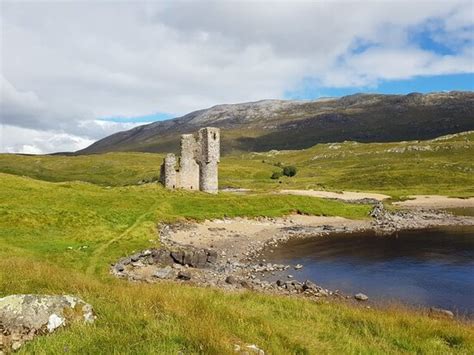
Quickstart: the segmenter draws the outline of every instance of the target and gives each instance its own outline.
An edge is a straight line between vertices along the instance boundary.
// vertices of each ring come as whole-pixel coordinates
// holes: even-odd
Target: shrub
[[[282,175],[282,173],[280,172],[273,172],[272,176],[271,174],[271,179],[279,179]]]
[[[287,166],[283,168],[283,175],[290,177],[295,176],[297,172],[297,171],[296,167],[292,166]]]

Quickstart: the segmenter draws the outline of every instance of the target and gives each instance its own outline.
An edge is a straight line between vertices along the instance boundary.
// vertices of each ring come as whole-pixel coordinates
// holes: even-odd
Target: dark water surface
[[[372,233],[366,232],[292,240],[263,255],[267,262],[286,264],[301,264],[305,266],[299,271],[291,269],[284,275],[279,274],[274,277],[281,277],[291,273],[295,279],[302,281],[309,279],[328,289],[339,290],[346,294],[362,292],[368,295],[370,299],[387,301],[394,300],[415,305],[443,307],[464,314],[474,315],[474,226],[399,232],[390,236],[376,236]]]

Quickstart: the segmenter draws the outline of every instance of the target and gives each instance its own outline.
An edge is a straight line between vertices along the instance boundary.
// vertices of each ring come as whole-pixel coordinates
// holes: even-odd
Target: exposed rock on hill
[[[300,149],[309,147],[318,143],[337,142],[348,140],[364,142],[394,141],[436,138],[442,135],[461,132],[474,129],[474,92],[450,92],[424,94],[414,93],[406,95],[359,94],[338,98],[332,98],[304,101],[267,100],[238,104],[220,105],[190,113],[181,117],[165,121],[155,122],[109,136],[78,152],[83,154],[116,151],[172,152],[178,149],[180,134],[193,132],[202,127],[211,126],[222,128],[222,149],[224,154],[233,151],[267,151],[273,149]]]

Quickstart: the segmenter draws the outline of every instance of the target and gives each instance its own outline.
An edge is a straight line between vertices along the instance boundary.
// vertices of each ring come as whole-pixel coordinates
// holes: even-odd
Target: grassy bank
[[[251,292],[236,293],[164,283],[154,285],[129,283],[108,275],[108,265],[119,257],[141,249],[158,245],[155,223],[183,218],[201,219],[228,216],[283,215],[297,210],[304,213],[364,218],[369,210],[368,206],[346,204],[299,196],[280,196],[262,193],[245,196],[226,194],[212,196],[199,193],[167,192],[157,185],[118,187],[109,188],[81,182],[52,183],[0,173],[0,296],[16,293],[69,293],[80,296],[95,306],[99,318],[94,326],[76,326],[36,340],[23,349],[23,353],[137,353],[176,353],[180,350],[190,353],[233,353],[234,344],[256,344],[272,354],[349,353],[472,353],[474,349],[474,327],[450,320],[434,320],[419,314],[398,309],[381,311],[334,303],[322,303],[256,294]]]
[[[220,187],[238,187],[268,191],[278,189],[320,189],[332,191],[347,190],[381,192],[396,197],[400,197],[412,194],[438,194],[452,196],[474,196],[474,164],[472,158],[474,154],[474,133],[468,133],[426,141],[387,143],[363,143],[349,142],[337,144],[320,144],[308,149],[296,151],[276,151],[223,156],[220,167]],[[163,156],[159,154],[143,153],[108,153],[110,154],[68,157],[62,156],[23,156],[0,154],[0,172],[31,177],[49,181],[68,181],[79,180],[107,186],[124,186],[157,179]],[[299,171],[295,177],[276,180],[269,179],[272,173],[281,170],[279,166],[294,165]]]

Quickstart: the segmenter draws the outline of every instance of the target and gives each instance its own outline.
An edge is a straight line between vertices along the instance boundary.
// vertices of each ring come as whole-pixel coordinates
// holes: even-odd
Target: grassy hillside
[[[162,155],[146,153],[112,153],[103,155],[65,156],[54,155],[44,156],[0,154],[0,172],[11,174],[27,176],[37,179],[56,182],[67,181],[81,181],[90,182],[95,184],[117,186],[137,184],[140,180],[155,180],[159,177],[160,167],[163,159]]]
[[[466,354],[474,352],[474,329],[472,325],[446,320],[434,320],[422,315],[398,308],[381,311],[331,302],[316,302],[260,295],[251,292],[228,293],[212,289],[188,287],[171,283],[149,284],[136,284],[116,279],[107,273],[109,264],[121,256],[143,248],[157,245],[156,223],[185,217],[196,219],[242,215],[281,215],[297,209],[310,214],[340,215],[355,218],[367,216],[368,206],[351,205],[298,196],[279,196],[261,193],[247,196],[224,194],[213,196],[200,193],[168,192],[155,184],[111,188],[80,182],[52,183],[0,173],[0,296],[16,293],[68,293],[77,295],[94,305],[99,317],[94,326],[78,325],[38,339],[26,346],[20,353],[52,354],[63,353],[93,354],[130,353],[191,353],[232,354],[234,344],[257,344],[271,354],[352,353],[455,353]]]
[[[345,190],[373,191],[386,193],[396,197],[412,194],[438,194],[458,196],[474,196],[474,132],[470,132],[428,141],[417,141],[394,143],[364,143],[346,142],[334,144],[319,144],[309,149],[296,151],[272,151],[264,153],[250,153],[223,157],[220,166],[220,187],[241,187],[262,190],[297,188],[327,189],[332,191]],[[68,181],[77,180],[90,182],[102,185],[119,186],[136,184],[143,180],[152,181],[158,177],[163,155],[148,153],[109,153],[100,155],[68,156],[36,156],[0,155],[0,172],[28,176],[49,181]],[[269,179],[273,172],[281,170],[277,165],[295,165],[299,171],[295,177],[276,180]]]
[[[289,188],[319,189],[336,191],[341,190],[371,191],[384,193],[397,197],[412,194],[437,194],[459,196],[474,196],[474,132],[442,137],[434,140],[393,143],[365,143],[347,142],[332,144],[319,144],[309,149],[297,151],[272,151],[264,153],[253,153],[229,157],[223,160],[221,167],[221,185],[264,189]],[[280,166],[293,165],[299,170],[295,177],[276,180],[269,179],[273,171],[281,171]]]

